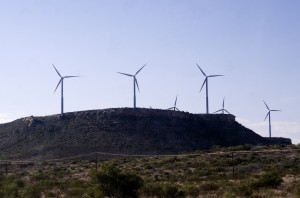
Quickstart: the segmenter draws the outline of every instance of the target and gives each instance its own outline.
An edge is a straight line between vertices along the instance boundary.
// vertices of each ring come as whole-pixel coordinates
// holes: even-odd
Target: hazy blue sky
[[[268,123],[263,121],[267,111],[262,101],[266,100],[270,108],[284,110],[272,113],[273,127],[273,136],[291,137],[294,143],[300,143],[300,50],[300,0],[137,0],[4,0],[0,0],[0,69],[1,94],[0,113],[0,123],[31,115],[40,116],[60,113],[60,92],[53,94],[59,79],[51,64],[55,64],[62,75],[80,75],[80,78],[65,80],[65,112],[116,107],[131,107],[133,102],[132,79],[115,72],[134,73],[147,62],[147,65],[137,77],[139,82],[141,93],[137,95],[137,107],[167,108],[172,106],[178,93],[178,109],[193,113],[205,113],[205,92],[199,93],[204,77],[195,65],[196,61],[207,74],[222,74],[226,76],[209,80],[210,111],[215,111],[221,108],[222,100],[226,96],[226,109],[237,116],[238,121],[263,136],[268,136]]]

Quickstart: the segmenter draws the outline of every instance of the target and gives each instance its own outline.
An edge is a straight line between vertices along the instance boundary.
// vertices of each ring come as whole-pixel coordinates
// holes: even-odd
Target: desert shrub
[[[210,166],[217,167],[224,166],[228,165],[231,161],[231,156],[229,159],[225,157],[221,157],[223,158],[219,157],[221,158],[215,159],[210,162]]]
[[[25,186],[24,190],[23,188],[23,196],[21,197],[36,198],[40,198],[41,196],[42,190],[43,190],[41,186],[38,184],[34,184],[30,185]]]
[[[178,193],[178,188],[174,185],[167,184],[163,186],[162,195],[164,196],[161,196],[167,198],[170,197],[176,197],[176,196]]]
[[[7,198],[12,198],[19,197],[19,189],[21,189],[24,185],[24,183],[19,179],[14,176],[8,176],[6,177],[1,177],[0,180],[0,197]]]
[[[234,151],[247,150],[247,151],[252,149],[253,146],[249,144],[245,144],[245,145],[232,146],[227,148],[228,151]]]
[[[298,197],[300,197],[300,183],[298,183],[293,189],[293,194]]]
[[[148,170],[154,169],[152,168],[154,167],[150,164],[146,164],[144,168]]]
[[[85,192],[85,188],[75,187],[71,187],[73,188],[69,188],[67,192],[67,195],[73,197],[79,197],[81,198]]]
[[[154,183],[148,183],[144,184],[140,191],[145,197],[154,197],[159,195],[160,193],[161,195],[162,190],[162,186],[160,184]]]
[[[215,145],[211,147],[210,150],[211,151],[213,152],[218,151],[222,151],[223,148],[222,147],[218,145]]]
[[[11,183],[9,184],[5,186],[4,185],[3,197],[6,198],[17,198],[19,197],[18,188],[18,187],[16,183]]]
[[[252,182],[252,186],[254,189],[263,188],[275,188],[280,185],[283,180],[282,179],[279,175],[278,173],[270,172],[272,173],[268,173],[264,174],[257,179]]]
[[[45,196],[48,197],[58,197],[56,193],[50,191],[46,191],[48,192],[45,192]]]
[[[89,187],[88,189],[87,187],[85,194],[84,193],[83,197],[92,198],[104,198],[104,196],[102,192],[101,192],[99,188],[95,187]]]
[[[243,181],[240,185],[235,188],[234,187],[234,192],[238,194],[239,195],[246,196],[250,196],[252,195],[254,191],[256,191],[261,188],[274,188],[281,184],[282,180],[278,173],[277,173],[272,172],[261,175],[258,179],[251,178]]]
[[[100,170],[99,172],[94,172],[94,174],[92,174],[92,179],[96,184],[96,188],[100,190],[103,194],[104,196],[113,197],[137,197],[137,193],[140,188],[141,188],[143,184],[143,180],[138,176],[134,174],[128,173],[123,173],[117,168],[112,165],[103,165]]]
[[[171,198],[169,197],[175,198],[184,197],[185,194],[184,191],[178,189],[178,188],[176,185],[172,184],[164,183],[166,184],[154,183],[147,183],[142,187],[141,191],[140,191],[143,196],[148,197],[167,198]]]
[[[225,198],[234,198],[237,196],[232,192],[227,191],[225,192],[224,192],[222,197]]]
[[[295,157],[295,158],[287,160],[282,161],[281,164],[281,170],[285,171],[286,173],[293,174],[298,174],[300,171],[300,159]]]
[[[279,175],[280,174],[273,172],[269,172],[271,173],[262,174],[264,175],[260,176],[258,180],[254,183],[254,187],[259,188],[274,188],[281,184],[283,180],[282,179]]]
[[[197,197],[199,194],[199,188],[197,186],[189,184],[187,184],[183,186],[182,189],[185,195],[189,196],[190,197]]]
[[[260,190],[254,191],[254,192],[251,197],[256,198],[270,198],[279,197],[277,196],[282,197],[287,197],[287,194],[282,192],[278,193],[276,197],[276,193],[273,190],[269,189],[262,189]]]
[[[158,195],[159,198],[168,198],[172,197],[173,198],[177,198],[184,197],[184,192],[179,190],[177,186],[172,184],[162,184],[162,186],[161,190]]]
[[[82,188],[87,186],[87,185],[84,181],[77,179],[70,179],[65,182],[67,185],[68,186],[71,188],[77,188],[75,187]]]
[[[59,177],[63,177],[69,172],[66,168],[56,167],[49,171],[49,172],[52,176]]]
[[[219,185],[217,183],[213,182],[209,182],[205,183],[200,186],[200,190],[203,191],[214,191],[219,189]]]
[[[213,170],[211,168],[207,167],[202,167],[204,168],[198,168],[194,170],[194,176],[197,177],[209,176],[213,174]]]
[[[50,177],[41,171],[36,171],[38,172],[34,172],[31,177],[31,181],[33,182],[42,181],[40,180],[45,180],[50,179],[48,178]]]
[[[234,188],[233,187],[233,192],[237,194],[238,195],[244,196],[248,197],[251,196],[254,190],[253,183],[254,185],[255,181],[253,178],[251,178],[246,180],[242,182],[241,183],[241,184]]]

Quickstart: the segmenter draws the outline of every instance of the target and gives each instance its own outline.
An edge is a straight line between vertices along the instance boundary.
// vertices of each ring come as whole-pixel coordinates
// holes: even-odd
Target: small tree
[[[96,184],[97,189],[98,189],[102,192],[104,196],[107,196],[113,198],[133,198],[138,197],[137,195],[137,191],[141,188],[143,184],[143,180],[138,176],[134,174],[128,173],[124,173],[120,170],[112,165],[103,165],[100,170],[99,172],[95,172],[93,175],[93,180]]]

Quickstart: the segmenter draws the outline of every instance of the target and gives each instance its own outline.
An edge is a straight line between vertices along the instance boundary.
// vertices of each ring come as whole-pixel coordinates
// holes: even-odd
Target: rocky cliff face
[[[62,118],[58,115],[42,117],[29,117],[17,120],[13,122],[0,125],[0,157],[19,159],[27,158],[25,159],[58,158],[92,153],[95,152],[103,152],[129,154],[171,154],[182,153],[204,149],[208,149],[215,145],[224,146],[232,146],[246,144],[260,145],[269,144],[291,144],[291,140],[284,138],[274,140],[262,137],[236,122],[234,116],[217,114],[209,115],[161,110],[147,109],[142,109],[121,108],[117,109],[111,109],[87,111],[68,113]]]

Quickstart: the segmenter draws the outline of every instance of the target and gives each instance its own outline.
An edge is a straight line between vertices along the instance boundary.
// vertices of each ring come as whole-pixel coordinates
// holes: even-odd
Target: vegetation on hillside
[[[257,145],[280,144],[291,144],[291,140],[284,138],[264,138],[236,122],[233,115],[223,114],[192,114],[185,112],[150,109],[115,108],[117,109],[110,109],[66,113],[63,119],[59,116],[29,117],[17,120],[10,123],[0,124],[0,157],[5,157],[11,159],[38,159],[36,160],[69,157],[88,154],[98,151],[110,153],[139,154],[174,154],[191,152],[196,150],[209,149],[214,145],[227,146],[233,146],[247,144]]]
[[[4,164],[1,166],[2,174],[0,178],[0,197],[63,197],[171,197],[293,197],[300,197],[300,145],[255,147],[246,145],[235,147],[224,148],[216,147],[207,151],[201,151],[179,156],[163,156],[120,158],[98,160],[86,161],[48,162],[38,163],[26,163],[15,165],[11,162],[8,166],[8,175],[5,174]]]

